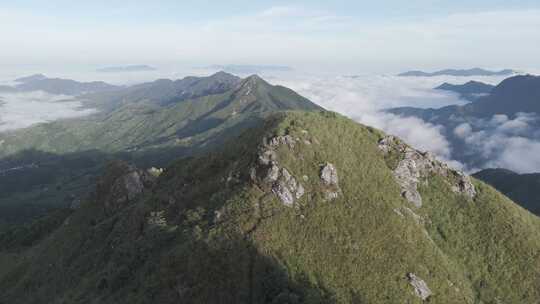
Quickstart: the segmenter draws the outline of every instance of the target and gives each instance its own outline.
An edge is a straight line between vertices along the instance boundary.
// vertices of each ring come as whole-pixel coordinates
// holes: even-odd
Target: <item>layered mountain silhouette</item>
[[[433,72],[415,71],[408,71],[397,75],[399,76],[410,77],[424,77],[447,76],[461,76],[465,77],[478,76],[509,76],[516,73],[516,71],[508,69],[497,71],[492,71],[479,68],[474,68],[470,69],[447,69]]]
[[[9,93],[19,92],[42,91],[53,94],[71,95],[74,96],[89,93],[111,91],[119,89],[121,88],[101,81],[87,82],[81,82],[69,79],[53,78],[49,78],[42,74],[36,74],[30,76],[19,78],[14,81],[19,82],[14,86],[4,86],[0,87],[0,92],[11,92]]]
[[[391,108],[386,112],[408,117],[417,117],[432,124],[443,126],[442,132],[451,143],[454,151],[451,157],[468,165],[472,168],[482,168],[491,160],[476,152],[469,150],[470,143],[464,142],[460,135],[455,133],[456,127],[466,123],[475,132],[491,129],[490,123],[496,115],[505,120],[514,119],[520,115],[536,116],[540,114],[540,76],[524,75],[511,77],[506,79],[492,89],[489,95],[478,98],[473,102],[461,106],[457,105],[448,106],[437,109],[425,109],[410,107]],[[527,130],[520,130],[526,133],[520,134],[523,138],[537,139],[536,131],[540,130],[540,124],[538,120],[531,119]]]
[[[213,152],[179,160],[161,169],[138,168],[125,162],[112,162],[97,182],[92,195],[67,210],[61,210],[28,226],[7,230],[0,237],[0,303],[53,303],[342,303],[536,303],[540,297],[540,220],[489,186],[435,160],[430,154],[414,150],[398,139],[330,112],[311,111],[271,114]],[[245,108],[255,108],[249,96],[265,96],[277,89],[253,77],[243,81],[226,100]],[[284,103],[275,97],[256,107],[273,107]]]
[[[484,97],[490,94],[494,87],[494,86],[480,82],[476,81],[470,81],[464,84],[458,85],[448,83],[444,83],[434,89],[453,92],[459,94],[460,98],[462,98],[470,101],[474,101],[482,97]]]
[[[509,197],[519,204],[533,213],[540,216],[540,173],[528,174],[519,174],[506,169],[485,169],[474,174],[475,177],[489,184]]]

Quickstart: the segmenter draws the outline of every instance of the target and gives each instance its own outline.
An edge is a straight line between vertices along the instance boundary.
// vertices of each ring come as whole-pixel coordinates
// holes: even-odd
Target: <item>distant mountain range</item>
[[[424,77],[447,76],[462,76],[466,77],[477,76],[509,76],[518,72],[510,69],[506,69],[498,71],[491,71],[479,68],[473,68],[471,69],[447,69],[434,72],[414,71],[410,71],[399,74],[397,76],[412,77]]]
[[[504,169],[486,169],[474,174],[473,176],[489,184],[522,206],[538,216],[540,216],[540,173],[530,174],[520,174]]]
[[[42,74],[36,74],[30,76],[19,78],[14,81],[18,83],[14,86],[4,86],[0,87],[0,92],[8,92],[12,93],[17,92],[43,91],[48,93],[55,94],[71,95],[73,96],[90,93],[111,91],[119,89],[122,87],[112,85],[101,81],[87,82],[81,82],[69,79],[53,78],[49,78]]]
[[[156,71],[156,68],[146,65],[128,65],[126,66],[118,66],[106,67],[95,70],[98,72],[109,73],[136,72]]]
[[[521,113],[527,113],[534,115],[540,115],[540,77],[531,75],[509,77],[492,89],[489,95],[476,98],[475,101],[462,106],[454,105],[436,109],[425,109],[410,107],[402,107],[389,109],[385,112],[407,117],[416,117],[435,125],[443,126],[442,132],[452,145],[452,157],[468,165],[472,168],[482,168],[490,161],[489,157],[470,150],[471,143],[464,142],[463,134],[457,134],[455,131],[458,126],[465,124],[475,132],[486,130],[490,127],[488,122],[493,119],[493,115],[505,115],[503,119],[514,119]],[[538,139],[536,134],[540,129],[540,124],[538,120],[531,119],[527,130],[520,130],[529,132],[520,136],[534,140]]]
[[[440,90],[449,91],[459,94],[460,98],[471,101],[474,101],[482,97],[489,95],[495,86],[476,81],[470,81],[461,85],[457,85],[448,83],[444,83],[434,89]]]

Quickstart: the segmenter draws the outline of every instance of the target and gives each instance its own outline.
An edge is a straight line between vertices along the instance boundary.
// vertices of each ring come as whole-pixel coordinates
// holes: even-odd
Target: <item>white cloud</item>
[[[28,127],[34,124],[48,122],[60,119],[79,117],[95,113],[94,109],[85,109],[81,108],[81,103],[75,100],[71,96],[54,95],[42,92],[28,92],[30,93],[0,94],[0,132]]]
[[[510,119],[505,115],[495,115],[489,120],[478,119],[471,124],[467,123],[460,124],[453,130],[454,134],[465,142],[469,154],[477,154],[486,160],[482,168],[499,167],[509,169],[521,173],[540,172],[540,139],[538,135],[540,128],[539,117],[533,113],[518,113],[514,119]]]
[[[456,136],[463,139],[471,135],[472,131],[472,127],[467,123],[463,123],[459,125],[453,131]]]

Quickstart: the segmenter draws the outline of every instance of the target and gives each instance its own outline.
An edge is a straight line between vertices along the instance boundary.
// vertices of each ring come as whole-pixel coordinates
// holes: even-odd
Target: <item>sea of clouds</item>
[[[80,117],[95,113],[94,109],[83,108],[81,103],[72,97],[63,95],[55,95],[37,91],[39,92],[15,93],[0,93],[0,132],[28,127],[35,124],[49,122],[60,119]]]
[[[423,108],[437,108],[449,105],[462,105],[468,102],[459,98],[457,94],[433,89],[445,82],[460,84],[473,80],[496,85],[506,77],[400,77],[392,75],[367,75],[345,76],[296,73],[262,74],[271,83],[287,86],[327,109],[341,113],[361,123],[381,129],[390,134],[398,136],[413,146],[421,150],[433,152],[438,158],[457,168],[470,172],[489,167],[501,167],[520,172],[540,172],[540,121],[533,115],[524,113],[513,119],[499,115],[485,121],[481,120],[465,123],[452,130],[446,130],[444,126],[433,124],[414,117],[402,117],[380,111],[388,108],[404,106]],[[79,117],[91,114],[96,110],[82,108],[80,103],[75,97],[54,95],[40,92],[9,94],[0,92],[0,132],[27,127],[37,123],[47,122],[67,118]],[[452,156],[453,149],[451,142],[445,135],[451,133],[467,144],[468,149],[465,153],[475,153],[489,160],[482,165],[473,167],[456,161]],[[186,73],[162,70],[127,79],[121,80],[127,74],[107,75],[113,83],[128,85],[134,83],[153,80],[157,78],[182,78]],[[68,74],[52,75],[84,81],[100,79],[97,75],[83,78]],[[210,71],[201,71],[194,73],[191,69],[188,74],[212,73]],[[4,85],[13,83],[0,81]],[[8,79],[14,79],[14,75],[10,75]]]
[[[468,102],[459,98],[457,94],[433,89],[445,82],[460,84],[473,80],[496,85],[506,77],[452,77],[448,76],[432,77],[402,77],[386,75],[372,76],[362,76],[292,77],[288,79],[272,79],[272,82],[281,84],[293,89],[327,109],[341,113],[361,123],[381,129],[390,134],[396,135],[418,149],[432,152],[439,158],[454,167],[471,173],[483,168],[500,167],[522,173],[533,172],[540,172],[540,126],[535,115],[523,113],[514,119],[499,115],[488,121],[477,120],[474,126],[461,125],[455,130],[445,130],[444,126],[433,124],[414,117],[403,117],[383,112],[381,110],[394,107],[407,106],[422,108],[438,108],[449,105],[462,105]],[[449,132],[461,134],[460,138],[468,144],[466,153],[480,153],[487,161],[479,167],[462,163],[452,158],[453,148],[451,142],[445,135]]]

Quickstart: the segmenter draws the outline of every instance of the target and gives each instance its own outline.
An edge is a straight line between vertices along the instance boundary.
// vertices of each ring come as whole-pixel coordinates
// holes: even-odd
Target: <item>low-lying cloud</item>
[[[459,105],[467,103],[454,93],[432,89],[442,83],[447,82],[459,84],[473,79],[462,77],[409,77],[383,76],[327,77],[298,77],[294,79],[275,81],[293,89],[329,110],[335,111],[345,115],[361,123],[381,129],[390,134],[396,135],[418,149],[432,152],[440,159],[459,169],[467,169],[466,166],[457,161],[451,159],[452,145],[444,135],[445,128],[439,125],[435,125],[414,117],[402,117],[380,111],[392,107],[409,106],[423,108],[437,108],[449,105]],[[491,84],[497,84],[502,81],[503,77],[475,77],[474,79]]]
[[[418,118],[399,116],[379,111],[386,108],[404,106],[423,108],[437,108],[449,105],[458,105],[468,103],[456,94],[432,89],[444,82],[459,84],[472,80],[476,80],[496,85],[505,77],[429,77],[361,76],[359,77],[302,77],[278,82],[295,90],[327,109],[341,113],[361,123],[381,129],[390,134],[396,135],[418,149],[432,152],[440,159],[459,169],[471,172],[484,168],[497,167],[506,168],[520,173],[533,172],[540,172],[540,119],[537,115],[529,113],[520,113],[514,118],[510,118],[505,115],[496,115],[489,119],[478,119],[471,122],[462,123],[453,129],[447,130],[443,126],[430,123]],[[463,153],[480,156],[484,161],[480,167],[461,163],[452,158],[454,148],[452,144],[456,138],[463,141],[466,145]],[[447,138],[445,134],[453,134],[455,138]]]
[[[505,115],[495,115],[490,119],[480,119],[458,125],[453,131],[454,135],[465,143],[468,149],[467,153],[476,154],[486,160],[485,167],[498,167],[505,168],[522,173],[540,172],[540,117],[534,113],[519,113],[512,119]]]
[[[0,132],[28,127],[35,124],[49,122],[60,119],[79,117],[95,113],[95,110],[82,108],[82,104],[78,101],[69,96],[58,95],[54,95],[43,92],[29,92],[25,93],[0,94]]]

